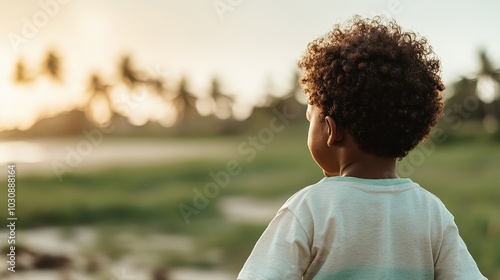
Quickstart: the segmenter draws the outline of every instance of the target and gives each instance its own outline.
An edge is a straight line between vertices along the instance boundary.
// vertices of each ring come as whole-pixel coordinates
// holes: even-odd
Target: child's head
[[[425,38],[418,37],[415,33],[403,31],[394,21],[385,24],[380,18],[366,19],[355,17],[345,25],[335,25],[332,31],[310,43],[298,64],[303,72],[301,83],[308,98],[308,102],[317,112],[319,121],[327,123],[327,117],[334,121],[336,126],[345,130],[357,145],[360,151],[375,156],[390,158],[402,158],[429,134],[441,114],[443,105],[440,92],[445,89],[440,77],[440,64]]]

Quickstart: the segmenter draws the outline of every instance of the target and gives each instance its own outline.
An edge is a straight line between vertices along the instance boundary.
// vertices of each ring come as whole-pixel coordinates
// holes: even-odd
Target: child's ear
[[[341,130],[337,125],[336,121],[330,116],[326,116],[325,119],[325,123],[327,126],[328,133],[327,144],[328,147],[332,147],[335,143],[339,141],[343,138],[343,134]]]

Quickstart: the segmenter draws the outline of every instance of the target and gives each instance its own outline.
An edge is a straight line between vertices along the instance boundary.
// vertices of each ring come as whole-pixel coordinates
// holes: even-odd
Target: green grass
[[[289,127],[284,131],[276,134],[272,142],[265,145],[264,150],[256,152],[255,160],[247,161],[247,155],[239,155],[236,148],[251,135],[256,135],[258,131],[240,136],[232,136],[227,144],[234,146],[234,158],[241,166],[241,174],[230,177],[230,183],[217,197],[210,199],[209,205],[194,216],[190,225],[184,222],[178,208],[180,202],[192,206],[193,188],[203,191],[203,187],[214,180],[207,174],[225,170],[228,156],[218,159],[157,164],[152,166],[116,167],[91,173],[77,172],[66,174],[61,184],[56,177],[23,176],[19,178],[17,191],[19,226],[23,228],[50,226],[66,227],[76,225],[105,226],[114,225],[120,228],[140,227],[149,231],[158,231],[180,233],[192,236],[197,242],[200,253],[195,256],[165,256],[169,264],[196,265],[205,267],[217,265],[203,260],[205,253],[218,250],[221,267],[236,270],[242,265],[266,223],[252,225],[226,222],[217,207],[219,201],[223,196],[245,195],[264,200],[282,201],[300,189],[321,179],[322,174],[311,158],[306,146],[306,128]],[[483,138],[473,142],[453,141],[438,146],[421,160],[411,162],[412,154],[399,164],[412,166],[412,171],[407,173],[416,182],[439,197],[454,215],[462,236],[481,270],[490,279],[500,279],[500,143]],[[0,215],[0,219],[6,219],[4,211]]]
[[[150,166],[135,168],[115,168],[89,174],[85,173],[74,173],[66,175],[62,184],[56,177],[38,177],[30,176],[18,178],[17,197],[17,216],[24,217],[20,221],[20,226],[25,228],[56,225],[66,226],[87,224],[130,223],[152,223],[159,225],[158,221],[162,221],[161,226],[170,231],[178,230],[186,224],[178,213],[178,203],[187,203],[191,201],[193,187],[203,184],[210,165],[206,163],[197,163],[197,169],[191,169],[192,163],[184,163],[168,166]],[[207,216],[217,215],[215,208],[209,208],[201,214]]]

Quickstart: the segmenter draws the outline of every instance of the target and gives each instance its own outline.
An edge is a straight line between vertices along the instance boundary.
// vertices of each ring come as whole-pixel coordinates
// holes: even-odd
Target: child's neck
[[[346,159],[341,163],[339,175],[342,176],[355,177],[369,179],[381,179],[398,178],[396,171],[396,159],[394,158],[382,157],[363,153]]]

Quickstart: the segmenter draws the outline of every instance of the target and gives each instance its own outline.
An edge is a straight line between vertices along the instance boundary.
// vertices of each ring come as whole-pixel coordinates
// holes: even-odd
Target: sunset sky
[[[211,78],[215,76],[221,78],[225,92],[237,95],[239,103],[245,105],[255,103],[271,80],[277,92],[286,90],[297,60],[309,41],[328,31],[333,24],[357,14],[364,16],[383,14],[394,18],[405,28],[413,29],[428,38],[442,62],[445,82],[450,83],[460,75],[471,75],[478,70],[477,52],[481,48],[485,48],[496,66],[500,68],[500,1],[435,1],[397,0],[329,1],[279,0],[272,1],[256,0],[200,0],[196,1],[150,0],[137,1],[127,0],[64,0],[16,1],[0,0],[0,129],[29,128],[40,115],[49,115],[70,109],[82,101],[90,72],[97,71],[110,81],[116,80],[116,65],[121,56],[130,53],[139,68],[149,70],[165,77],[168,86],[174,87],[182,75],[188,76],[192,91],[200,95],[204,94]],[[42,79],[30,85],[21,86],[12,84],[12,74],[17,59],[23,57],[34,72],[48,49],[56,49],[63,58],[65,74],[63,85],[56,85],[51,81]]]

